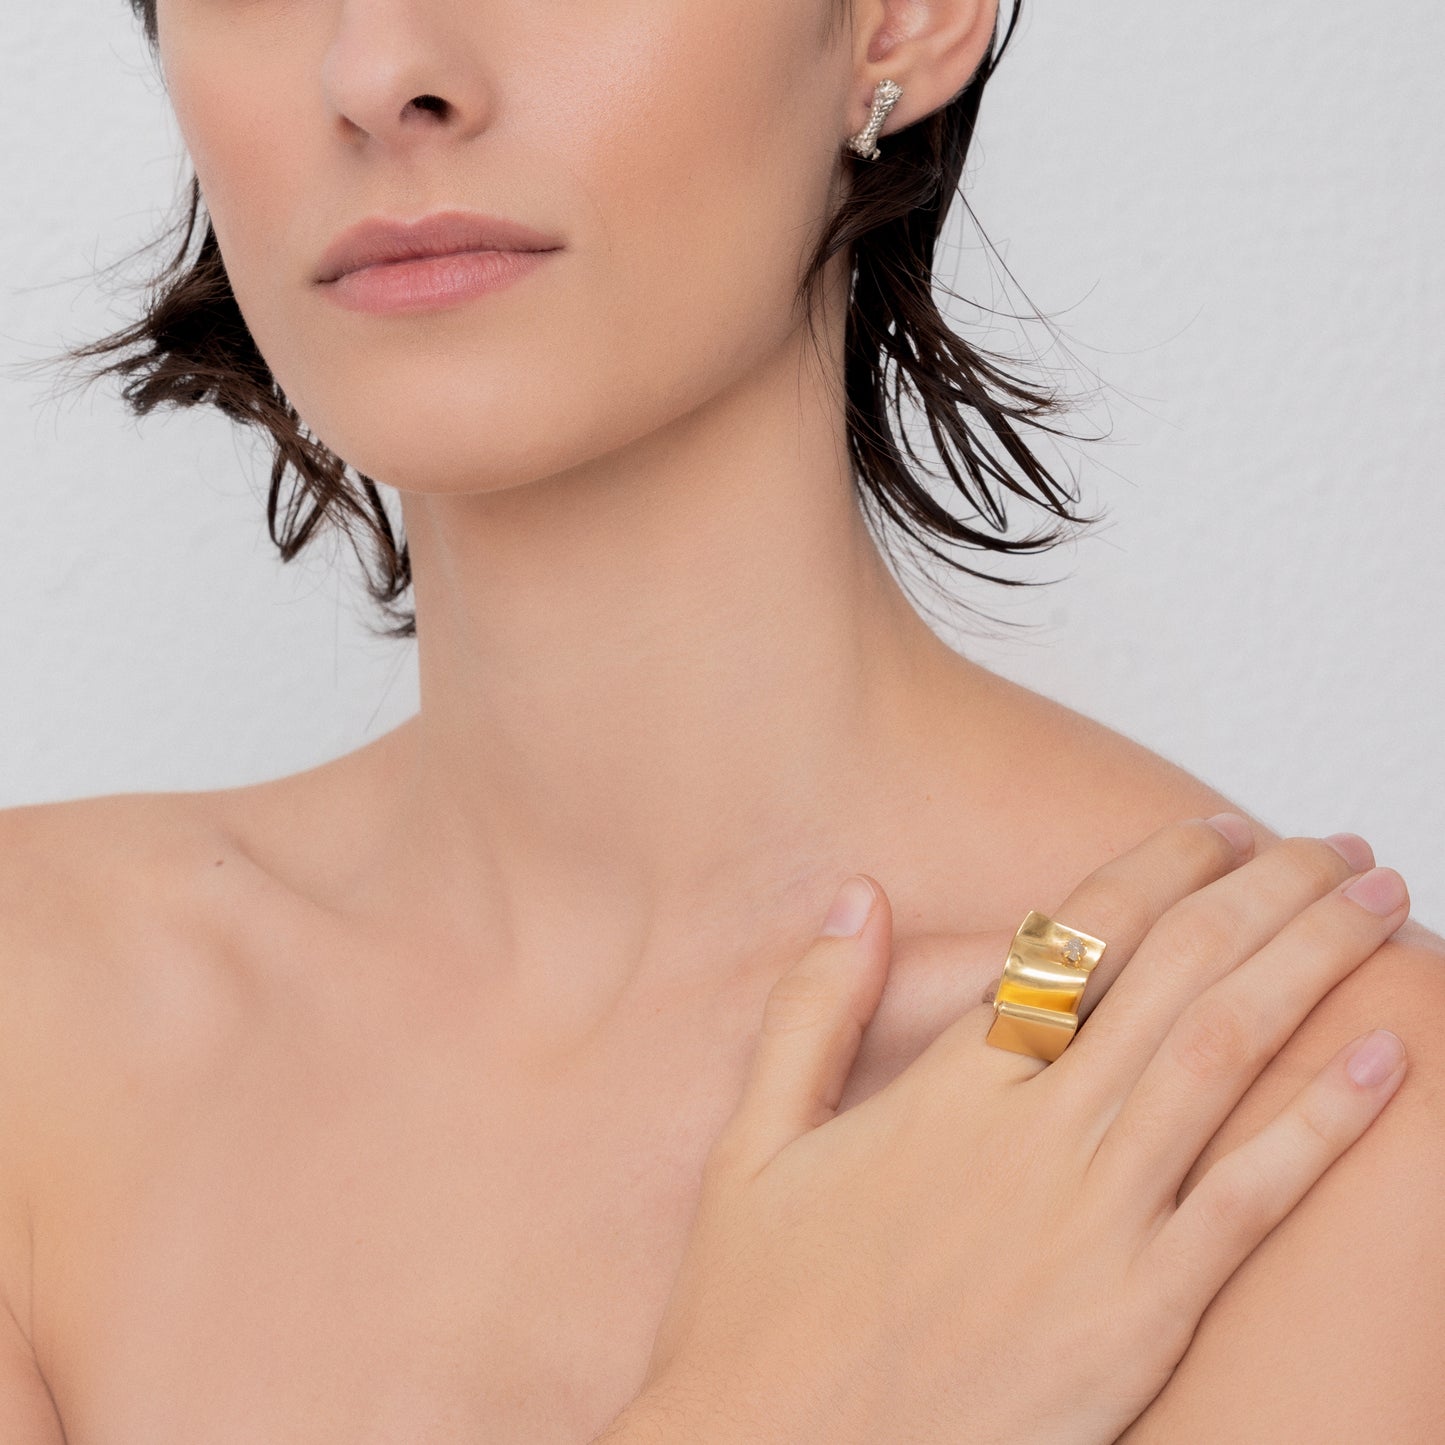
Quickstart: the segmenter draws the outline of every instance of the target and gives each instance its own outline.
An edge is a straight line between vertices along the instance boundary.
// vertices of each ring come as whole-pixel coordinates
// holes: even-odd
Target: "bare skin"
[[[324,442],[401,493],[419,616],[420,714],[376,743],[312,771],[251,788],[11,809],[0,850],[0,1150],[6,1166],[0,1273],[14,1325],[0,1356],[0,1438],[37,1444],[118,1445],[212,1442],[582,1442],[632,1398],[681,1249],[703,1156],[734,1105],[767,990],[811,938],[841,877],[862,869],[888,887],[899,941],[890,983],[843,1107],[884,1085],[996,978],[1008,939],[1028,908],[1053,906],[1092,868],[1169,819],[1216,812],[1230,801],[1137,744],[975,666],[936,640],[884,569],[851,499],[836,376],[842,308],[833,309],[819,366],[788,309],[803,238],[825,208],[842,139],[862,126],[875,80],[890,75],[906,88],[884,131],[911,124],[949,100],[975,69],[994,21],[990,3],[860,0],[843,39],[820,42],[824,2],[629,0],[602,7],[461,7],[369,0],[290,7],[161,0],[165,77],[247,323],[286,393]],[[316,291],[314,267],[335,231],[369,213],[413,214],[465,204],[557,231],[564,249],[511,289],[407,322],[344,313]],[[1435,1027],[1380,1001],[1438,942],[1418,929],[1339,988],[1238,1110],[1239,1128],[1268,1112],[1352,1036],[1385,1021],[1405,1037],[1411,1070],[1385,1117],[1420,1127],[1406,1100],[1439,1085]],[[1262,1249],[1235,1338],[1283,1307]],[[1381,1199],[1361,1181],[1340,1206],[1362,1219]]]
[[[14,962],[5,980],[7,1084],[24,1102],[23,1174],[35,1228],[34,1299],[14,1236],[5,1279],[72,1445],[166,1445],[187,1440],[577,1442],[592,1438],[634,1395],[685,1238],[702,1158],[735,1103],[766,989],[807,944],[819,910],[772,901],[723,957],[693,948],[687,985],[632,998],[586,1038],[522,1013],[489,984],[485,964],[400,899],[358,917],[335,908],[335,893],[357,864],[352,830],[374,837],[387,818],[414,724],[362,751],[294,779],[213,794],[123,797],[8,811],[6,907]],[[1059,899],[1090,866],[1165,819],[1214,812],[1228,801],[1145,750],[1032,694],[1001,683],[992,759],[1015,784],[991,820],[992,867],[962,871],[970,796],[957,767],[935,771],[931,809],[897,806],[893,831],[850,855],[898,884],[898,944],[887,990],[842,1104],[846,1109],[886,1083],[996,978],[1003,949],[1026,906]],[[1301,1081],[1308,1064],[1381,1016],[1395,1026],[1438,1088],[1428,1040],[1369,1000],[1386,968],[1384,949],[1331,997],[1240,1106],[1241,1127]],[[1099,833],[1079,842],[1012,805],[1022,797],[1086,818]],[[305,886],[277,863],[284,853],[306,859]]]

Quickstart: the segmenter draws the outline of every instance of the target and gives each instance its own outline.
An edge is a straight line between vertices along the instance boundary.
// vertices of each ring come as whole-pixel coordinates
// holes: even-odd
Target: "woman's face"
[[[829,39],[832,0],[191,0],[159,0],[160,58],[167,86],[243,317],[281,387],[313,433],[361,472],[407,491],[498,490],[590,460],[678,418],[745,375],[798,328],[792,298],[813,243],[839,193],[841,141],[866,118],[846,23]],[[411,220],[439,209],[468,209],[520,221],[556,238],[562,246],[515,283],[437,310],[374,315],[343,308],[315,278],[323,253],[341,230],[370,215]]]

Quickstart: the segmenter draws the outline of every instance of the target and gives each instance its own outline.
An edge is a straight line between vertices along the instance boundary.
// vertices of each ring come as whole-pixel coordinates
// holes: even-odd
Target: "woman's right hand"
[[[1288,837],[1248,861],[1207,821],[1168,825],[1090,875],[1051,916],[1108,944],[1086,987],[1076,1037],[1054,1063],[986,1045],[992,1004],[966,1012],[885,1087],[840,1115],[836,1105],[887,979],[891,909],[876,883],[857,934],[822,937],[772,989],[740,1103],[709,1154],[693,1227],[635,1410],[673,1438],[713,1445],[988,1442],[993,1445],[1104,1445],[1115,1440],[1163,1388],[1209,1303],[1235,1269],[1369,1125],[1403,1078],[1403,1060],[1373,1086],[1351,1082],[1349,1044],[1260,1133],[1217,1160],[1180,1202],[1181,1184],[1228,1113],[1317,1002],[1405,921],[1408,897],[1382,916],[1343,895],[1356,873],[1327,842]]]

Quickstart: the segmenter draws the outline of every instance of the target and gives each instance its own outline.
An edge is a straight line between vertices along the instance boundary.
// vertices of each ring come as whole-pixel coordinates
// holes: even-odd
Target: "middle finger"
[[[1113,1109],[1132,1090],[1176,1020],[1197,997],[1273,939],[1297,915],[1359,871],[1325,840],[1302,836],[1281,839],[1229,873],[1181,899],[1160,916],[1068,1048],[1051,1067],[1053,1083],[1079,1096],[1086,1092],[1099,1102],[1112,1101]]]

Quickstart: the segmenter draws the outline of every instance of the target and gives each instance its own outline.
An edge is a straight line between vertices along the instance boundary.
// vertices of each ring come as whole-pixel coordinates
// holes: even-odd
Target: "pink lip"
[[[534,270],[545,256],[562,248],[559,240],[514,221],[465,211],[442,211],[411,222],[380,217],[369,218],[339,235],[321,258],[315,278],[329,296],[347,309],[378,315],[438,309],[505,286]]]
[[[453,210],[432,213],[413,222],[376,216],[365,220],[338,235],[320,259],[314,280],[329,285],[346,275],[374,265],[473,252],[531,253],[561,249],[560,241],[515,221],[472,212]]]
[[[347,309],[376,315],[435,310],[508,285],[539,266],[553,252],[483,250],[443,254],[410,260],[377,263],[346,273],[322,288],[331,298]]]

